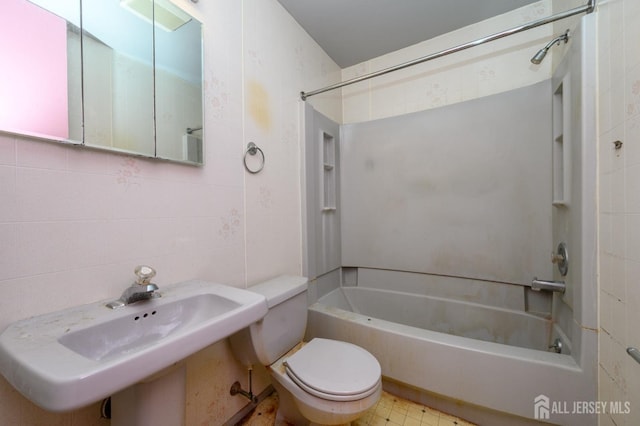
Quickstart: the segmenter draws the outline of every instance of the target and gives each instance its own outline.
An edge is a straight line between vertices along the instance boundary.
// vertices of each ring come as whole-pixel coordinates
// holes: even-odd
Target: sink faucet
[[[160,293],[157,292],[158,286],[150,281],[156,274],[156,272],[152,267],[141,265],[135,268],[135,273],[137,277],[136,281],[124,291],[119,299],[109,303],[106,306],[112,309],[117,309],[136,302],[153,298],[160,297]]]

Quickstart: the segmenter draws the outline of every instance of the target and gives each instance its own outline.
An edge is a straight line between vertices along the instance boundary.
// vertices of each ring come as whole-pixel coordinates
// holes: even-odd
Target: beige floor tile
[[[387,419],[376,415],[377,416],[373,416],[368,426],[388,426],[387,423]]]
[[[396,411],[401,411],[406,413],[414,404],[406,400],[404,400],[396,398],[396,400],[393,406],[393,410]]]
[[[407,418],[415,419],[419,420],[422,419],[424,412],[423,408],[420,406],[418,406],[413,405],[408,408],[407,413]]]
[[[473,424],[464,421],[455,417],[404,399],[397,397],[384,391],[379,402],[360,418],[352,423],[352,426],[473,426]],[[277,394],[275,393],[259,404],[253,412],[235,426],[278,426],[275,421],[278,402]]]
[[[404,424],[406,417],[406,413],[399,411],[395,411],[395,407],[391,412],[388,417],[389,421],[397,424],[402,425]]]
[[[461,419],[451,415],[442,413],[440,415],[438,426],[474,426],[474,424]]]
[[[391,413],[392,408],[389,406],[381,405],[377,405],[379,406],[375,407],[375,411],[374,411],[376,415],[384,418],[388,418]]]
[[[405,421],[403,426],[422,426],[422,424],[420,420],[412,418],[407,418]]]
[[[376,405],[377,407],[381,407],[390,408],[392,407],[394,403],[392,399],[388,396],[384,394],[383,395],[380,400]]]
[[[439,426],[439,417],[438,413],[434,413],[433,410],[429,410],[424,412],[421,421],[424,426]]]

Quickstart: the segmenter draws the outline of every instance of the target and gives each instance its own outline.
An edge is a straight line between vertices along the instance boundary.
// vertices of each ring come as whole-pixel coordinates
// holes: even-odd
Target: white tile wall
[[[599,202],[600,312],[599,399],[605,401],[630,401],[631,414],[604,414],[600,416],[600,425],[635,425],[640,423],[640,366],[624,352],[628,346],[640,347],[640,336],[636,327],[640,318],[638,311],[640,300],[640,203],[639,195],[640,173],[640,55],[637,43],[640,25],[640,2],[632,0],[602,0],[598,2],[599,82]],[[621,150],[615,150],[613,142],[617,140],[624,142]]]
[[[341,71],[275,0],[221,0],[193,3],[187,0],[175,1],[204,23],[205,135],[205,166],[199,168],[154,161],[0,134],[0,330],[14,320],[105,298],[116,298],[131,282],[135,265],[147,262],[158,270],[156,281],[160,287],[192,278],[208,279],[241,287],[280,273],[301,273],[300,186],[298,92],[337,82]],[[234,379],[246,384],[247,374],[234,360],[225,341],[194,356],[188,363],[187,424],[221,424],[244,405],[244,400],[227,396]],[[67,414],[53,414],[37,409],[0,378],[0,424],[44,424],[72,426],[101,424],[97,406]],[[242,156],[248,141],[255,141],[264,151],[268,161],[263,173],[249,176],[242,167]],[[258,82],[265,94],[262,112],[270,116],[268,129],[262,127],[249,108],[253,101],[247,88],[250,82]],[[328,116],[341,117],[340,98],[326,97],[311,101]],[[256,390],[267,385],[264,377],[254,377]]]
[[[538,49],[546,44],[551,37],[553,28],[547,25],[402,70],[343,88],[343,123],[350,123],[398,115],[450,104],[525,86],[550,78],[552,61],[544,61],[539,67],[528,62]],[[543,0],[527,6],[444,35],[342,70],[345,80],[419,58],[551,15],[551,0]]]

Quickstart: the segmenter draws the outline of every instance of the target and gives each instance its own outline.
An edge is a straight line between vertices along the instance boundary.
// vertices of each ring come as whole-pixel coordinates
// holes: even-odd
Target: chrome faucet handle
[[[561,241],[557,248],[557,253],[552,253],[551,257],[551,261],[553,264],[557,264],[559,272],[562,276],[566,276],[568,272],[568,267],[569,263],[567,247],[565,243]]]
[[[152,268],[148,266],[144,265],[140,265],[135,268],[134,272],[137,277],[136,284],[141,285],[147,285],[151,283],[151,279],[156,275],[156,271]]]

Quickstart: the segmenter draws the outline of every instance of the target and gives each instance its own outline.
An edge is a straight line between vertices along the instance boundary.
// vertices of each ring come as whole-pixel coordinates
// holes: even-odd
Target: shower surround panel
[[[523,88],[441,108],[395,117],[343,126],[341,146],[342,176],[342,249],[344,266],[357,266],[455,276],[527,285],[534,276],[551,276],[549,254],[553,248],[551,218],[551,141],[550,80]]]

